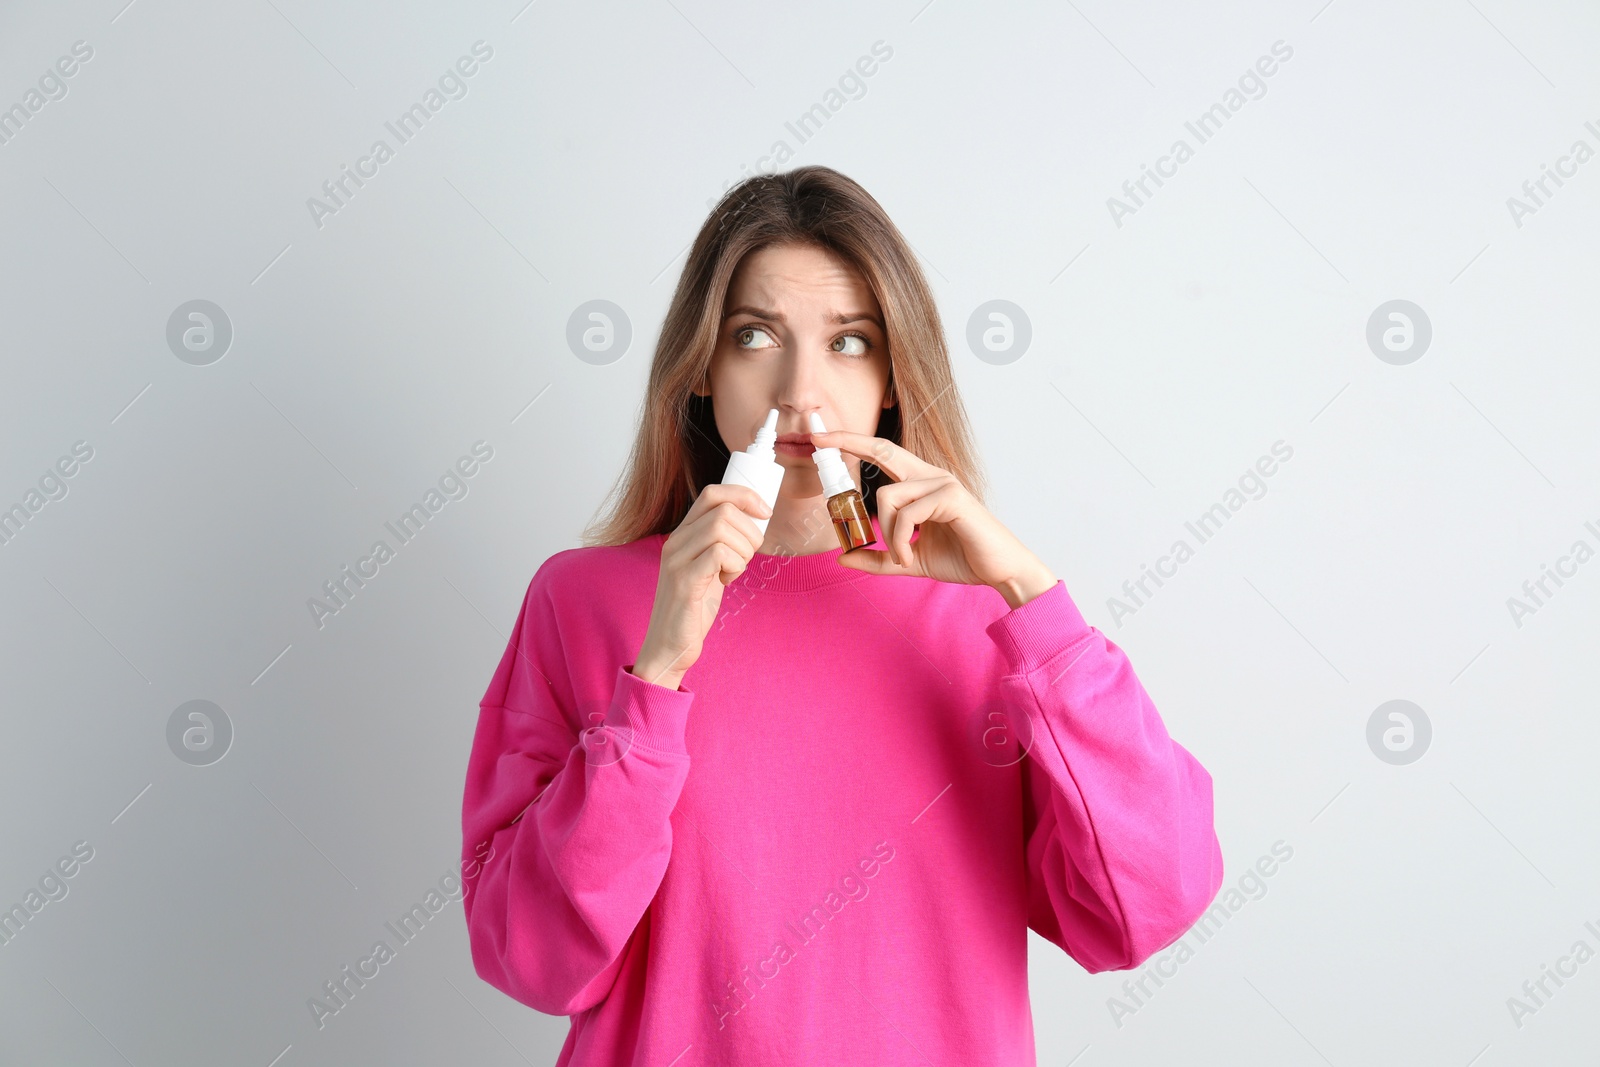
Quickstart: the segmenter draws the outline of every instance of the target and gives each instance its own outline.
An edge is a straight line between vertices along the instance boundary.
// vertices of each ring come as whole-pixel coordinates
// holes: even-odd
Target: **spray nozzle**
[[[813,454],[814,462],[818,469],[825,495],[830,497],[849,490],[854,490],[856,486],[842,458],[840,449],[836,447],[815,447]],[[808,417],[810,432],[824,434],[827,430],[818,412],[811,412]]]
[[[776,427],[779,416],[779,410],[774,408],[769,410],[763,424],[756,432],[754,440],[745,451],[752,454],[771,456],[774,452],[774,448],[776,437]]]
[[[780,411],[776,408],[771,408],[768,413],[763,424],[757,431],[753,446],[761,446],[767,449],[771,449],[775,441],[776,435],[776,427]]]

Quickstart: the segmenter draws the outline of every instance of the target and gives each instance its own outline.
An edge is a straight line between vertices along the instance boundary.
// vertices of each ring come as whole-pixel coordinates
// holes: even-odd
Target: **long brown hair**
[[[764,247],[788,243],[811,244],[837,254],[861,272],[884,312],[895,404],[882,410],[875,434],[950,472],[981,501],[986,487],[962,403],[956,391],[943,330],[933,295],[907,242],[878,202],[854,180],[828,167],[814,165],[748,179],[726,192],[697,234],[659,333],[638,429],[626,470],[613,486],[599,516],[583,534],[585,545],[622,545],[653,534],[673,532],[704,485],[720,481],[730,455],[714,423],[710,398],[692,392],[708,373],[732,276],[745,256]],[[874,515],[876,487],[892,480],[878,468],[862,460],[863,497]]]

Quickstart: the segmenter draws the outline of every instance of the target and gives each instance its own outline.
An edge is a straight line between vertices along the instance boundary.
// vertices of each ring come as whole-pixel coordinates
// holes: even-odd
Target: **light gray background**
[[[567,1029],[476,979],[455,902],[320,1031],[305,1002],[457,864],[461,783],[477,709],[534,568],[575,540],[624,460],[659,322],[707,203],[778,140],[863,182],[925,257],[1002,519],[1057,570],[1091,621],[1127,650],[1170,729],[1212,772],[1229,889],[1280,839],[1294,856],[1121,1027],[1107,1006],[1129,974],[1090,975],[1036,936],[1031,966],[1040,1063],[1571,1064],[1593,1056],[1600,962],[1591,961],[1519,1028],[1506,1001],[1600,922],[1595,694],[1600,562],[1590,561],[1519,628],[1505,602],[1600,521],[1593,302],[1600,161],[1591,161],[1518,227],[1505,201],[1600,123],[1600,16],[1591,4],[1413,3],[978,5],[947,0],[754,8],[696,0],[429,4],[103,0],[3,7],[0,105],[11,106],[79,39],[95,54],[0,152],[0,318],[4,324],[0,504],[12,505],[80,438],[95,455],[0,553],[4,735],[0,762],[0,905],[10,907],[79,839],[96,854],[0,955],[0,1061],[23,1064],[550,1064]],[[321,630],[305,604],[481,438],[495,458]],[[495,51],[467,85],[321,229],[305,205],[480,38]],[[1294,457],[1134,615],[1114,622],[1108,603],[1281,438]],[[1106,205],[1281,39],[1294,55],[1137,213],[1116,226]],[[232,320],[232,349],[209,367],[180,362],[164,340],[169,314],[192,299],[214,300]],[[168,717],[193,698],[220,704],[236,734],[221,762],[190,767],[167,747]],[[568,315],[593,298],[625,308],[635,336],[620,360],[596,367],[567,348]],[[1367,747],[1368,717],[1392,698],[1424,708],[1434,735],[1422,759],[1395,767]],[[968,316],[993,298],[1024,308],[1034,337],[1021,359],[995,366],[966,346]],[[1413,300],[1432,321],[1432,346],[1407,366],[1380,361],[1364,337],[1374,308]],[[881,39],[894,54],[807,144],[785,129]]]

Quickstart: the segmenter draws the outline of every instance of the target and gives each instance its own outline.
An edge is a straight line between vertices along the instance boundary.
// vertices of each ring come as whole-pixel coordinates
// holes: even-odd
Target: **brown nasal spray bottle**
[[[841,456],[840,449],[816,447],[812,455],[818,470],[829,512],[842,548],[846,552],[871,544],[875,538],[871,525],[870,517],[862,497]],[[809,414],[809,427],[812,433],[826,433],[826,428],[817,412]]]

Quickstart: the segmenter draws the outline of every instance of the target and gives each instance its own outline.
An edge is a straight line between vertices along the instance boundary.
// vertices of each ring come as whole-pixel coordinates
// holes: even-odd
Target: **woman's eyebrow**
[[[783,314],[772,310],[745,305],[728,310],[723,317],[725,320],[741,314],[748,314],[786,324],[787,320]],[[838,324],[846,324],[858,321],[869,321],[877,325],[880,329],[884,328],[881,319],[876,315],[866,312],[845,313],[841,312],[835,314],[829,321]]]

